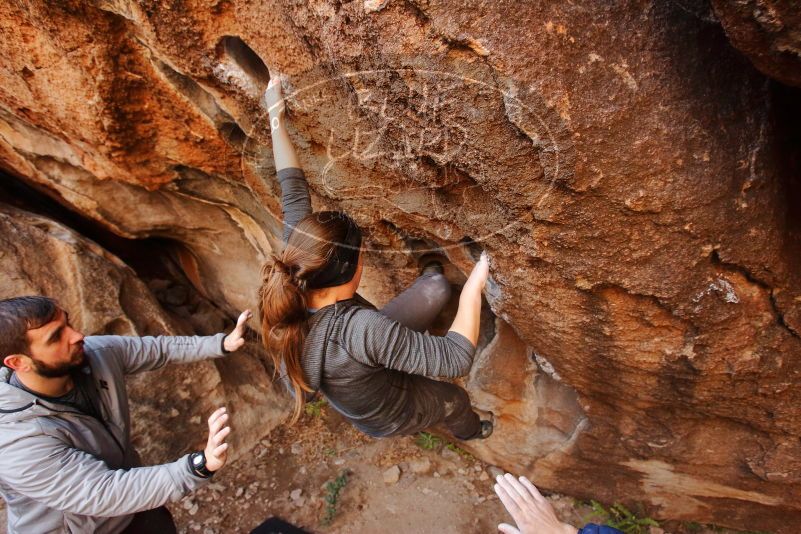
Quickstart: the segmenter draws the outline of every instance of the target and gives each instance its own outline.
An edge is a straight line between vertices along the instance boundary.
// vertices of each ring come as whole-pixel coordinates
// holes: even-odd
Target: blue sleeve
[[[623,532],[615,528],[603,525],[591,523],[591,524],[586,525],[578,531],[578,534],[624,534]]]

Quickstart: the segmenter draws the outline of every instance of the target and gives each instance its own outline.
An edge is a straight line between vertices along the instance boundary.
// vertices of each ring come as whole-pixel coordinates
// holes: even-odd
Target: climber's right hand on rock
[[[463,292],[466,290],[471,290],[481,292],[485,287],[489,272],[489,260],[485,251],[481,253],[480,260],[476,263],[463,288]]]
[[[276,77],[271,77],[262,99],[262,104],[269,113],[271,119],[276,118],[281,119],[285,111],[285,103],[282,92],[281,80]]]
[[[225,441],[231,430],[227,423],[229,418],[225,406],[215,411],[208,420],[209,432],[207,444],[204,451],[206,459],[206,468],[213,472],[218,470],[224,466],[227,459],[228,445]]]

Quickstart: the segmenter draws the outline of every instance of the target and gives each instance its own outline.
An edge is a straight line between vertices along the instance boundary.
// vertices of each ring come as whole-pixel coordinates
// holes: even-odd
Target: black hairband
[[[337,286],[349,282],[355,274],[357,268],[362,239],[362,233],[357,224],[347,215],[342,214],[348,225],[347,233],[342,243],[336,243],[332,256],[324,267],[306,280],[306,289],[318,289]]]

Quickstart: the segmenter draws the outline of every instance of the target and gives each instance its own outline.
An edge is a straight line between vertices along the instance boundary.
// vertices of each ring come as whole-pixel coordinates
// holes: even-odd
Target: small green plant
[[[415,441],[415,442],[421,449],[430,450],[439,449],[440,447],[444,447],[456,453],[466,459],[473,459],[472,455],[454,443],[453,442],[445,441],[441,438],[428,432],[419,432]]]
[[[415,441],[416,444],[423,449],[428,450],[432,450],[437,448],[443,443],[442,439],[430,433],[426,432],[420,432],[417,437]]]
[[[446,448],[458,454],[463,458],[468,459],[468,460],[474,458],[470,453],[461,448],[457,445],[451,442],[446,443]]]
[[[336,515],[339,501],[340,491],[344,488],[348,481],[348,470],[344,471],[332,481],[328,482],[325,487],[326,491],[324,498],[326,504],[324,514],[320,521],[320,526],[328,526],[332,522]]]
[[[659,525],[656,521],[650,518],[642,518],[637,516],[622,504],[616,503],[610,506],[608,510],[601,504],[593,500],[589,502],[593,513],[586,520],[594,520],[620,530],[627,534],[647,534],[651,526],[659,527]]]
[[[326,456],[332,456],[336,455],[337,452],[335,448],[327,447],[323,451]]]
[[[327,404],[325,397],[318,400],[306,403],[305,407],[305,411],[306,415],[313,417],[319,417],[323,414],[323,409]]]

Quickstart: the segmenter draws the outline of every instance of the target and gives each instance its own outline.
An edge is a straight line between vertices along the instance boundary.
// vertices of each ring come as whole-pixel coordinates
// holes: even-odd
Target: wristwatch
[[[188,458],[190,471],[195,475],[202,478],[210,478],[215,473],[207,469],[205,453],[202,451],[191,453]]]

